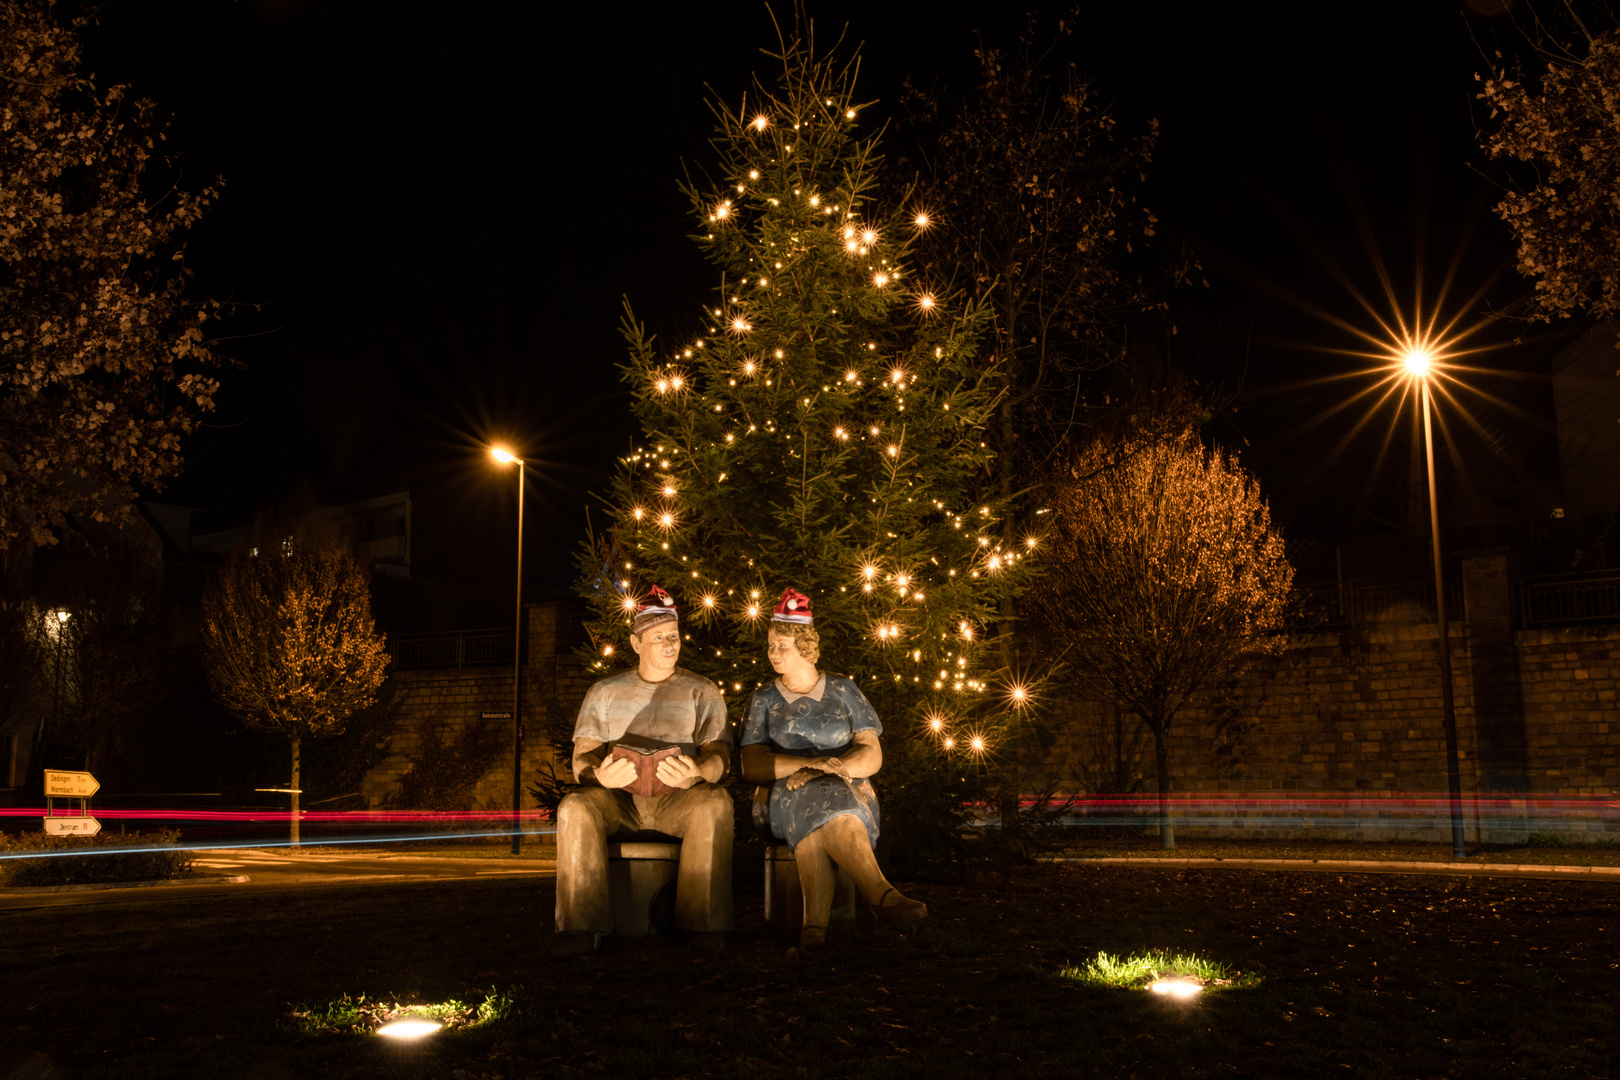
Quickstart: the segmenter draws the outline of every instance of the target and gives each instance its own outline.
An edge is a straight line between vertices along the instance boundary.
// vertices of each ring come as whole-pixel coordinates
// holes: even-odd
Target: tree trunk
[[[1005,516],[1002,523],[1004,552],[1016,551],[1016,525],[1013,506],[1015,460],[1013,446],[1016,428],[1009,375],[1008,395],[1002,402],[1001,417],[1002,426],[1001,451],[994,462],[1000,474],[999,485]],[[1000,644],[1003,665],[1011,672],[1017,670],[1016,643],[1014,637],[1017,613],[1015,596],[1009,591],[1000,601]]]
[[[1168,741],[1167,734],[1162,725],[1151,725],[1154,737],[1157,768],[1157,781],[1160,817],[1160,830],[1161,848],[1165,850],[1173,850],[1175,846],[1173,821],[1169,801],[1169,791],[1170,787]]]
[[[292,846],[300,846],[300,760],[301,740],[297,737],[292,737],[291,744],[290,823],[290,842]]]

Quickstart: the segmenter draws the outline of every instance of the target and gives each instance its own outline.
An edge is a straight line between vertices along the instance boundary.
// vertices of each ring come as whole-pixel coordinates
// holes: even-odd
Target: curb
[[[44,887],[10,887],[0,888],[0,898],[13,895],[28,895],[159,887],[244,883],[250,880],[249,875],[205,875],[178,879],[78,884]]]
[[[1054,857],[1037,861],[1068,864],[1125,865],[1137,867],[1218,868],[1232,869],[1423,873],[1471,876],[1526,876],[1612,880],[1620,881],[1620,867],[1529,864],[1478,864],[1369,860],[1317,860],[1204,858],[1106,857]]]

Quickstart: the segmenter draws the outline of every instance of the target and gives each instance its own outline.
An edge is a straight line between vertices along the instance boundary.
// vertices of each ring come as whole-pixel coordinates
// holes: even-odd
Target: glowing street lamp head
[[[507,465],[515,463],[521,463],[520,460],[505,447],[499,445],[490,447],[490,455],[496,462],[503,465]]]
[[[1429,352],[1421,348],[1412,348],[1405,353],[1402,358],[1402,364],[1407,374],[1414,378],[1426,378],[1431,374],[1433,366],[1433,359]]]

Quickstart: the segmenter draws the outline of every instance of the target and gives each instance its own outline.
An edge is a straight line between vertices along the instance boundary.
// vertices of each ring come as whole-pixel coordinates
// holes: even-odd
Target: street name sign
[[[90,772],[46,770],[44,774],[45,793],[46,797],[89,798],[99,790],[99,783]]]
[[[76,817],[48,817],[44,819],[45,833],[52,835],[71,835],[92,836],[98,834],[102,826],[96,818],[85,816]]]

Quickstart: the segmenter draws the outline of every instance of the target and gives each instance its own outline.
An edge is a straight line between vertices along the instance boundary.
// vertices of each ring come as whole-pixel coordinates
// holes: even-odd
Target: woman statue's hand
[[[790,791],[796,791],[805,784],[821,775],[834,775],[849,782],[850,777],[840,758],[808,759],[800,769],[788,777],[786,788]]]

